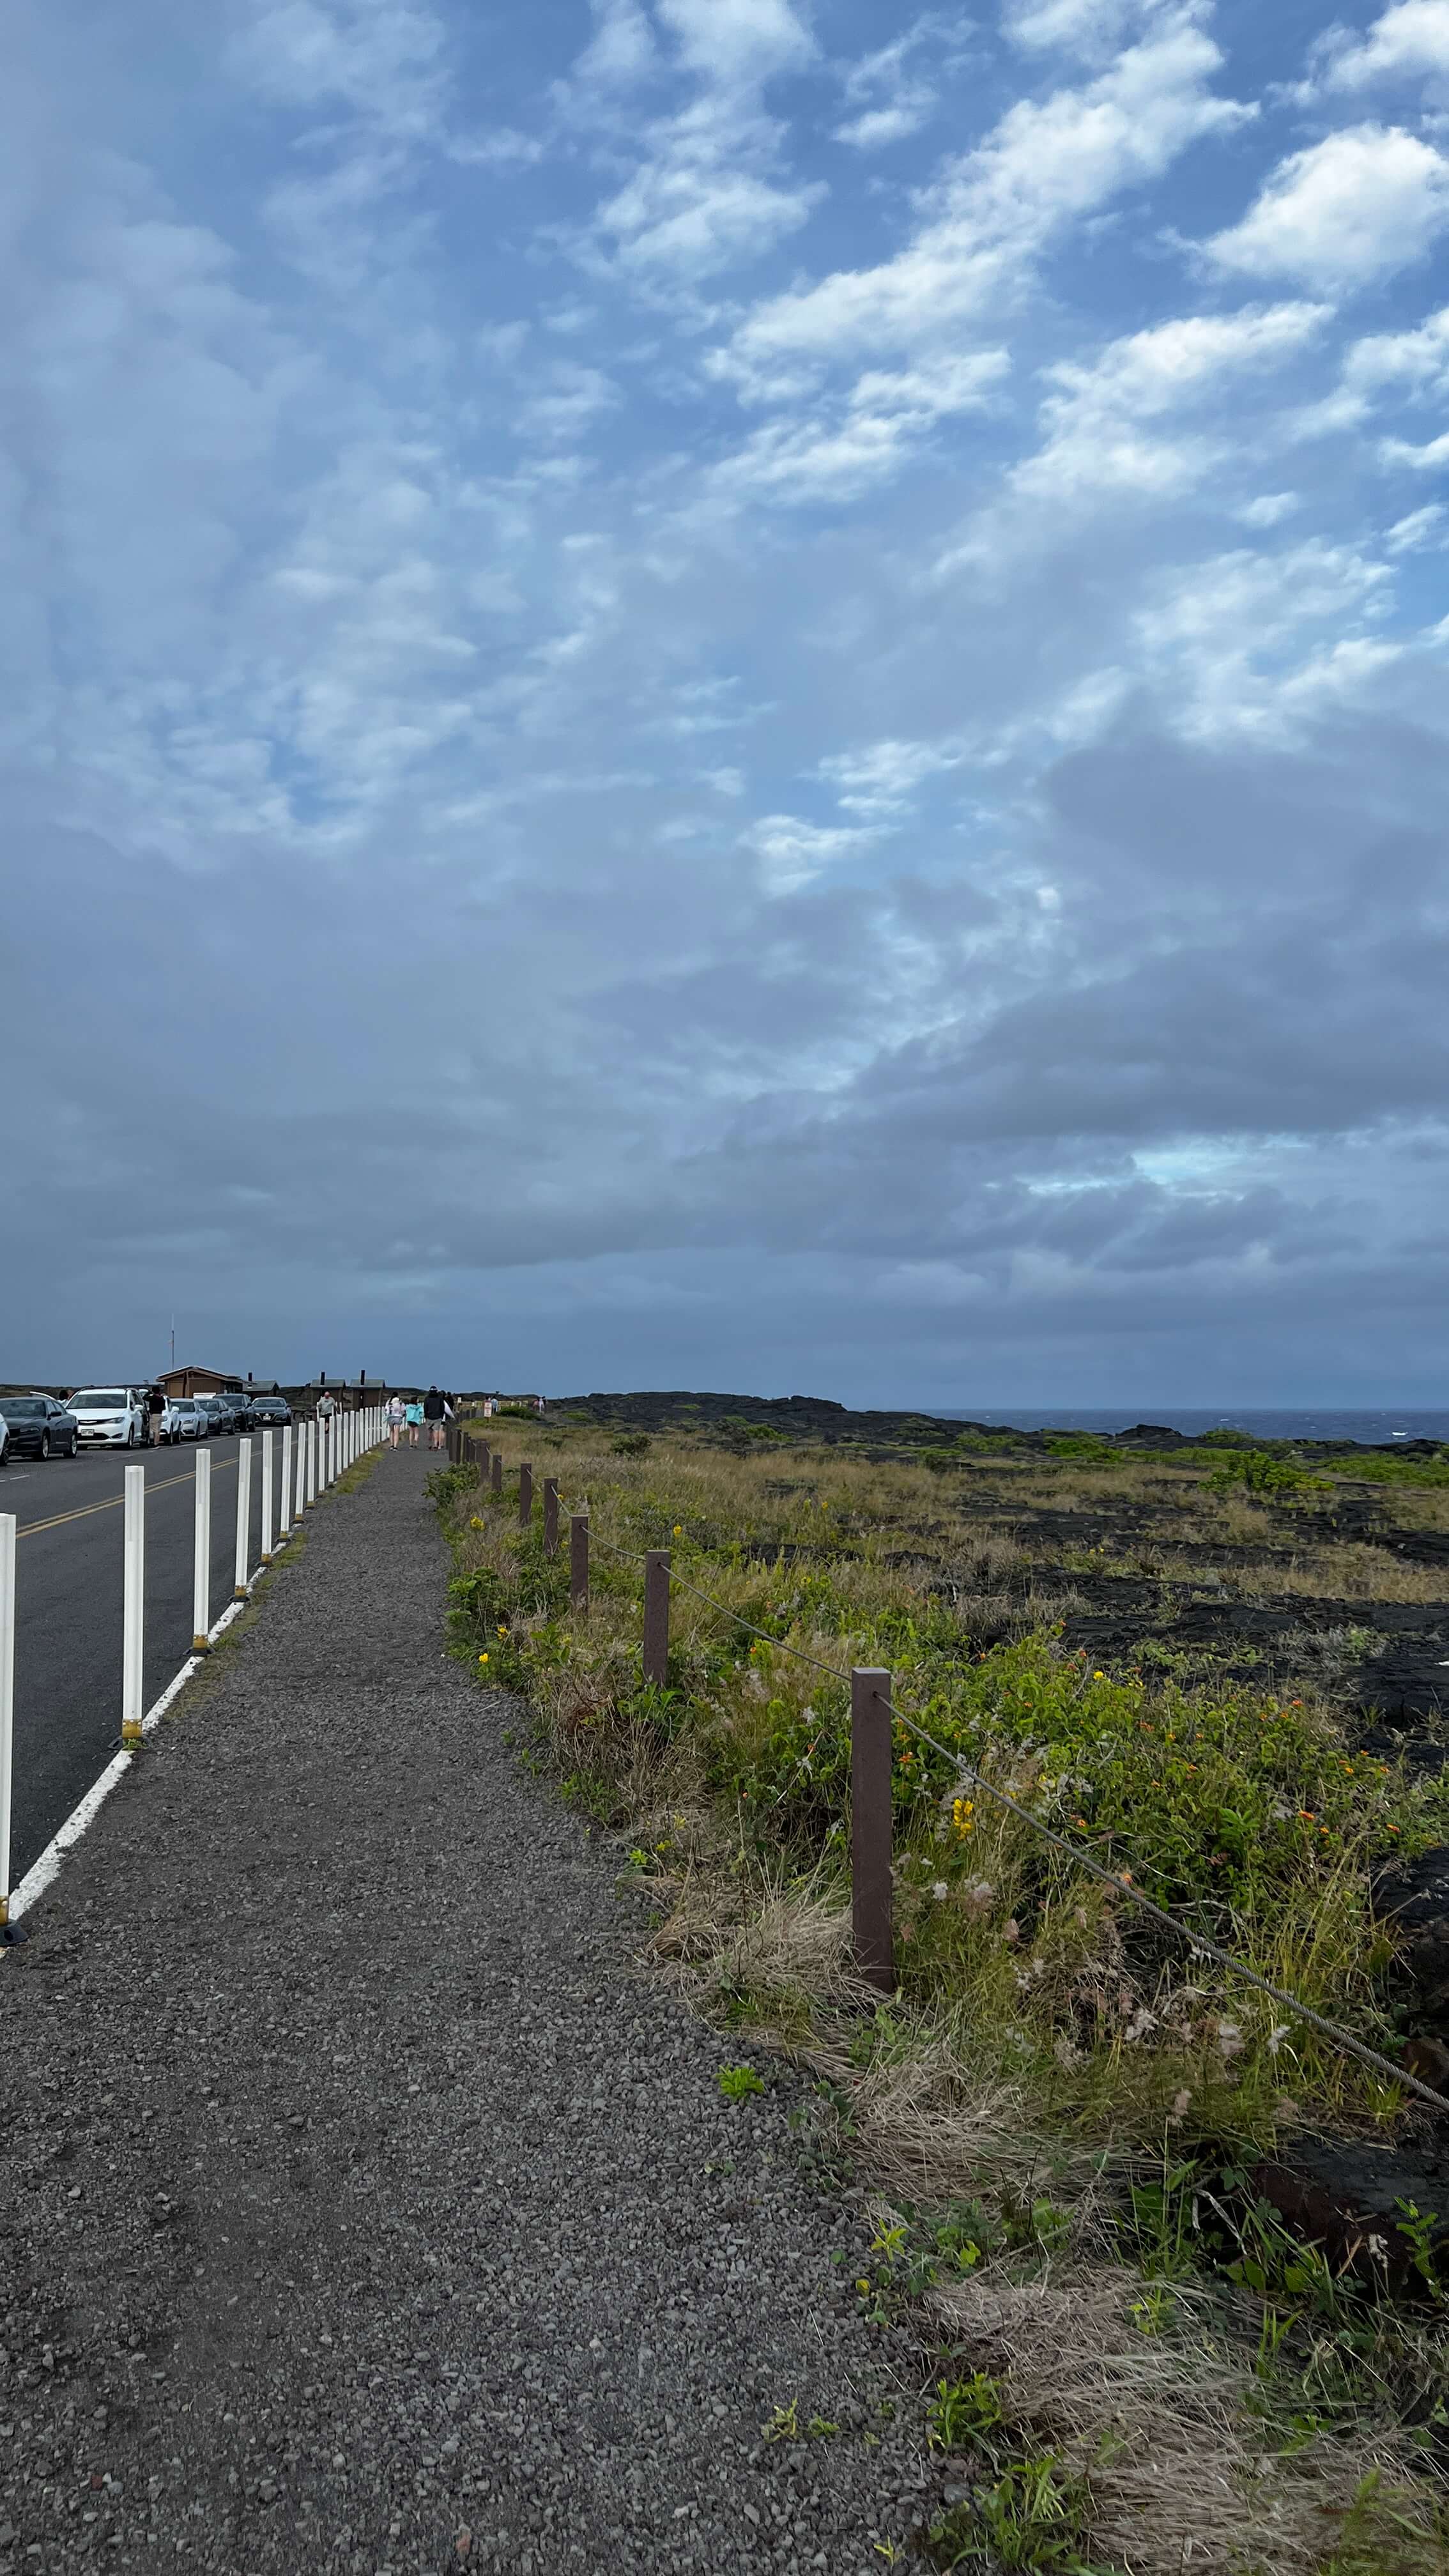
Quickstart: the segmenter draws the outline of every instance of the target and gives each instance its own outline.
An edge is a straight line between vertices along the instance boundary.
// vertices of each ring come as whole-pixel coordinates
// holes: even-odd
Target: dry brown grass
[[[1240,2576],[1250,2567],[1280,2576],[1310,2576],[1331,2558],[1357,2493],[1375,2469],[1399,2482],[1406,2467],[1401,2445],[1354,2440],[1316,2445],[1292,2462],[1267,2449],[1247,2407],[1255,2386],[1247,2363],[1234,2364],[1194,2322],[1191,2292],[1178,2292],[1178,2320],[1173,2337],[1145,2337],[1133,2312],[1142,2306],[1142,2279],[1125,2268],[1068,2257],[1027,2282],[972,2276],[929,2293],[927,2305],[939,2327],[1003,2382],[1013,2418],[1088,2477],[1092,2498],[1091,2553],[1139,2576]],[[1432,2549],[1429,2509],[1409,2491],[1402,2500]]]

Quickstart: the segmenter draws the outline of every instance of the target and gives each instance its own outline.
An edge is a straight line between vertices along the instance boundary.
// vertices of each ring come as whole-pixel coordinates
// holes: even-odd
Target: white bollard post
[[[122,1719],[121,1740],[123,1748],[137,1747],[142,1742],[143,1694],[144,1553],[145,1471],[142,1465],[130,1465],[124,1471]]]
[[[279,1492],[279,1536],[284,1541],[290,1536],[292,1521],[292,1458],[293,1436],[291,1425],[286,1425],[282,1434],[280,1487]]]
[[[211,1475],[212,1457],[209,1447],[197,1447],[195,1465],[193,1652],[207,1652],[209,1625],[211,1522]]]
[[[9,1918],[13,1742],[15,1607],[16,1515],[0,1514],[0,1945],[18,1936],[12,1933]]]
[[[305,1425],[306,1471],[306,1498],[309,1505],[315,1502],[317,1493],[317,1420],[314,1415]]]
[[[252,1445],[250,1437],[239,1441],[238,1462],[237,1517],[235,1579],[235,1598],[239,1601],[246,1597],[248,1572]]]
[[[263,1428],[261,1445],[261,1472],[262,1482],[260,1543],[262,1564],[270,1564],[273,1553],[273,1458],[274,1436],[270,1428]]]

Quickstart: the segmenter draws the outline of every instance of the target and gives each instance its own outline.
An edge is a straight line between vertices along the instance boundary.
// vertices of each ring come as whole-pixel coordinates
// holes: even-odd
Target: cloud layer
[[[6,1188],[17,1208],[5,1376],[153,1367],[175,1313],[188,1350],[264,1370],[356,1367],[541,1383],[732,1383],[944,1404],[1436,1398],[1444,1291],[1445,594],[1449,6],[1360,7],[1309,46],[1239,0],[1013,0],[883,22],[862,0],[573,0],[532,15],[431,0],[238,0],[183,23],[169,0],[138,0],[123,28],[22,0],[0,183],[0,719],[9,1002],[0,1033]]]

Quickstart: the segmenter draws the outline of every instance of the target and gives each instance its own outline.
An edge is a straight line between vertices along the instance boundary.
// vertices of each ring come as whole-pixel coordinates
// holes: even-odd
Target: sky
[[[978,8],[777,0],[12,0],[0,112],[0,1378],[104,1379],[182,1358],[289,1378],[322,1369],[554,1391],[684,1385],[939,1406],[1447,1402],[1449,786],[1449,0],[987,0]]]

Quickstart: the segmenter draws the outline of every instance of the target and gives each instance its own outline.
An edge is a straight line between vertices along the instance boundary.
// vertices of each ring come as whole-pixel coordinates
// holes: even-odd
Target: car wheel
[[[79,1437],[78,1432],[73,1434],[68,1454],[72,1460],[78,1455]]]
[[[42,1462],[48,1461],[51,1453],[50,1434],[46,1432],[41,1435],[39,1447],[39,1457]]]

